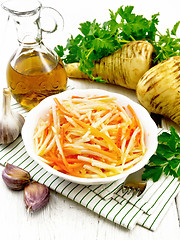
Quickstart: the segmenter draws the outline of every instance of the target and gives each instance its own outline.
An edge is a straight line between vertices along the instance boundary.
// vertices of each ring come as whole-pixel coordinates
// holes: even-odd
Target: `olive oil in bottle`
[[[67,83],[67,78],[65,69],[63,64],[61,60],[57,61],[52,58],[50,54],[47,54],[35,51],[29,53],[23,54],[18,58],[14,64],[14,69],[11,65],[11,61],[9,62],[7,70],[7,79],[8,87],[10,87],[12,95],[16,100],[18,102],[24,107],[28,109],[31,109],[37,105],[40,101],[49,96],[53,94],[56,94],[65,90]]]
[[[50,50],[44,45],[42,35],[46,33],[54,33],[63,23],[62,15],[55,9],[48,7],[43,7],[41,3],[37,0],[26,1],[22,0],[10,1],[12,0],[7,0],[1,5],[3,9],[7,11],[14,21],[17,33],[17,38],[19,46],[10,60],[7,69],[7,84],[11,91],[13,97],[24,107],[30,110],[38,104],[42,100],[50,95],[60,93],[66,89],[67,81],[66,71],[62,62],[55,53]],[[45,24],[48,18],[52,18],[51,27],[47,29],[43,29],[41,26],[44,21]],[[43,11],[45,11],[44,18],[43,15]]]

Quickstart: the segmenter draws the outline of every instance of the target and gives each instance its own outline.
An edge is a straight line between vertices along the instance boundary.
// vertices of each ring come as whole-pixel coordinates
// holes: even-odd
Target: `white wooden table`
[[[58,240],[56,239],[69,240],[75,239],[82,240],[97,240],[136,239],[157,240],[161,239],[165,240],[168,239],[179,240],[180,234],[180,194],[176,197],[162,222],[157,230],[154,233],[137,225],[134,230],[130,231],[123,228],[109,221],[59,194],[51,191],[51,196],[49,204],[40,211],[32,215],[28,214],[24,206],[23,197],[23,192],[15,192],[7,189],[0,176],[0,239],[12,240],[47,240]],[[108,9],[116,10],[121,5],[136,5],[136,13],[145,15],[147,17],[159,11],[161,15],[160,21],[162,29],[172,28],[173,24],[180,19],[179,15],[180,3],[178,0],[164,1],[159,1],[154,0],[150,1],[119,1],[113,0],[108,2],[101,0],[99,1],[95,0],[87,1],[79,0],[73,1],[43,0],[42,3],[55,8],[61,12],[64,17],[65,23],[64,33],[58,38],[51,38],[51,45],[65,43],[68,35],[76,32],[79,25],[79,23],[96,18],[98,22],[106,20],[109,16]],[[5,14],[0,10],[0,39],[1,46],[0,55],[0,62],[1,82],[4,82],[1,86],[5,86],[5,67],[7,63],[7,59],[13,46],[13,38],[8,37],[11,32],[12,36],[14,33],[4,28],[5,20]],[[100,88],[122,93],[132,97],[135,101],[135,96],[132,92],[116,86],[112,86],[103,84],[91,83],[87,81],[77,80],[70,80],[68,84],[81,88]],[[4,168],[0,167],[0,174]]]

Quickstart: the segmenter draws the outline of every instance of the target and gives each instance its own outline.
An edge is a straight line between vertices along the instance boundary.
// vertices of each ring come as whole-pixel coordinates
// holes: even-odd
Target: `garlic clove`
[[[10,104],[11,102],[11,96],[10,89],[8,88],[4,88],[3,91],[3,102],[1,114],[0,119],[0,144],[8,144],[12,142],[18,137],[20,133],[25,120],[24,121],[24,117],[20,114],[12,111],[11,108]]]
[[[25,186],[24,191],[24,197],[25,205],[28,210],[37,211],[41,208],[45,206],[48,202],[50,197],[50,192],[48,187],[44,185],[34,181]]]
[[[28,172],[21,168],[11,164],[7,163],[3,171],[2,172],[2,177],[4,181],[8,188],[12,189],[13,190],[22,190],[25,186],[27,184],[30,182],[30,177],[31,179],[29,172]]]

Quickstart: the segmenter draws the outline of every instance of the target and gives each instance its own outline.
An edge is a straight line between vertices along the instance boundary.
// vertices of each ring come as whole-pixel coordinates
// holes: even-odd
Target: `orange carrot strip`
[[[87,162],[80,160],[76,158],[67,158],[67,160],[69,164],[76,163],[80,163],[87,164]]]
[[[120,148],[122,143],[121,136],[122,138],[122,128],[120,127],[118,128],[117,137],[116,144],[118,148]]]
[[[69,168],[74,168],[72,169],[76,168],[83,167],[84,164],[82,163],[72,163],[74,164],[69,164]]]
[[[62,171],[66,173],[67,171],[67,170],[64,165],[60,164],[56,165],[54,165],[53,168],[57,170],[62,172]]]
[[[62,160],[64,164],[67,169],[68,170],[69,170],[68,165],[69,165],[67,161],[66,162],[66,158],[63,151],[61,155],[62,156]],[[59,141],[59,142],[61,146],[62,152],[63,150],[63,146],[61,141]]]
[[[135,120],[137,128],[138,126],[140,130],[140,131],[136,137],[136,138],[140,143],[140,140],[142,136],[142,128],[139,120],[135,112],[131,106],[129,104],[127,107],[133,116]]]
[[[88,97],[89,100],[98,99],[104,98],[108,98],[110,96],[106,95],[103,95],[105,96],[96,96]]]
[[[135,119],[135,121],[137,125],[140,129],[141,131],[141,125],[137,116],[135,112],[131,106],[129,104],[127,107]]]
[[[65,115],[71,117],[75,116],[74,115],[74,114],[71,113],[66,110],[63,105],[59,102],[57,98],[55,96],[54,100],[56,104],[58,109]]]
[[[50,128],[53,124],[53,120],[52,107],[49,111],[48,124],[48,128]]]
[[[85,99],[85,97],[75,96],[70,97],[73,99]]]

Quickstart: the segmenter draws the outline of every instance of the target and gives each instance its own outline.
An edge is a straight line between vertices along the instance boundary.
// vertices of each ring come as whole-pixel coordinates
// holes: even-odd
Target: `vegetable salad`
[[[109,96],[98,96],[93,95],[86,97],[72,96],[60,102],[55,96],[53,104],[45,118],[39,120],[34,133],[34,145],[36,154],[40,156],[42,160],[53,168],[63,173],[78,177],[87,178],[96,178],[113,176],[122,173],[133,166],[141,160],[146,151],[143,127],[131,106],[129,104],[126,108],[117,103],[117,99]]]

